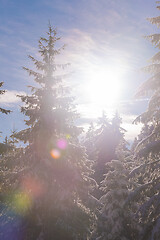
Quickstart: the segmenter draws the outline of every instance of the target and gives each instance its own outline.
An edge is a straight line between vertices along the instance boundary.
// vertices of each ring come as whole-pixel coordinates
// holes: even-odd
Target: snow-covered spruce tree
[[[89,232],[90,221],[92,217],[92,213],[86,206],[89,196],[92,179],[88,176],[91,172],[90,166],[91,162],[87,160],[84,150],[79,143],[78,136],[82,130],[73,123],[78,116],[76,112],[72,97],[70,95],[70,89],[65,84],[64,79],[65,75],[57,75],[57,70],[61,71],[65,68],[67,64],[56,64],[55,59],[56,55],[60,54],[62,48],[57,49],[56,44],[60,40],[55,29],[49,26],[48,37],[41,37],[39,41],[39,52],[42,60],[36,60],[33,56],[29,56],[38,71],[31,70],[25,67],[24,69],[32,76],[39,87],[35,86],[31,87],[32,95],[28,96],[20,96],[24,104],[21,109],[22,113],[28,118],[25,121],[27,128],[14,135],[17,139],[26,143],[25,152],[23,161],[24,167],[20,174],[21,182],[18,184],[22,192],[25,185],[25,193],[32,197],[31,203],[28,207],[26,214],[26,223],[23,230],[26,236],[24,239],[63,240],[78,240],[87,239]]]
[[[10,136],[12,137],[6,137],[4,142],[0,145],[0,213],[1,211],[0,218],[0,239],[7,240],[7,239],[11,239],[15,240],[20,239],[17,234],[15,236],[15,230],[16,228],[18,232],[17,226],[18,220],[18,214],[14,213],[13,209],[13,205],[16,205],[15,199],[17,194],[15,190],[17,186],[17,171],[20,173],[24,166],[23,161],[23,148],[21,147],[16,147],[17,141],[14,137]],[[15,133],[15,131],[12,132]]]
[[[104,179],[104,175],[106,172],[105,164],[113,159],[117,159],[116,153],[116,149],[119,143],[124,140],[124,134],[125,130],[120,126],[121,124],[121,119],[117,112],[111,121],[108,120],[105,113],[103,112],[102,116],[99,120],[98,125],[98,127],[95,132],[95,138],[93,139],[95,147],[96,161],[94,165],[94,170],[95,172],[93,176],[97,183],[100,185],[101,181]],[[102,195],[102,192],[98,189],[94,191],[95,196],[99,199]]]
[[[105,165],[107,165],[107,173],[103,182],[101,188],[105,194],[101,197],[100,201],[103,205],[100,211],[96,227],[91,237],[92,240],[134,240],[138,239],[137,237],[138,229],[134,217],[133,213],[129,207],[125,205],[126,200],[130,192],[129,187],[129,182],[128,177],[129,171],[125,169],[124,165],[121,161],[117,160],[113,160]]]
[[[141,97],[149,95],[153,94],[152,95],[150,99],[147,110],[136,119],[135,122],[140,122],[150,127],[151,133],[145,138],[143,140],[139,145],[146,144],[148,140],[149,142],[151,139],[152,143],[154,139],[154,146],[152,146],[152,152],[154,151],[153,150],[157,151],[160,144],[158,141],[160,134],[160,124],[159,126],[160,112],[159,108],[160,102],[160,85],[159,81],[160,73],[160,52],[156,53],[151,59],[150,58],[151,64],[143,69],[147,72],[151,74],[150,78],[142,84],[138,91],[136,95],[136,97]],[[155,47],[160,49],[160,34],[156,33],[158,34],[152,34],[148,36],[145,37],[150,40],[153,45],[155,45]],[[158,28],[159,26],[160,28],[160,16],[152,18],[148,18],[148,19],[152,24],[156,24]],[[158,9],[160,9],[160,6],[157,6]]]
[[[142,139],[137,145],[135,149],[134,156],[135,162],[139,162],[139,166],[134,169],[130,174],[130,177],[134,178],[140,186],[130,195],[129,200],[130,202],[134,200],[139,203],[139,209],[137,212],[137,217],[142,225],[143,229],[140,239],[149,240],[153,239],[156,240],[160,239],[160,204],[159,206],[160,198],[160,186],[159,182],[160,178],[159,174],[160,168],[160,102],[160,83],[159,79],[160,75],[160,51],[151,58],[151,64],[145,68],[151,75],[147,81],[143,83],[138,92],[136,96],[138,97],[145,96],[149,93],[149,95],[152,94],[152,96],[150,99],[147,110],[136,119],[136,122],[140,122],[144,124],[145,127],[146,123],[151,131],[150,134]],[[160,50],[160,33],[147,36],[148,39]],[[152,24],[156,24],[160,28],[160,16],[148,19]],[[156,8],[160,9],[160,5]]]
[[[20,160],[23,154],[23,149],[22,147],[18,147],[15,145],[19,142],[11,136],[11,137],[8,138],[6,135],[4,142],[2,143],[0,143],[0,180],[1,184],[0,195],[2,195],[2,191],[5,195],[7,195],[8,187],[11,191],[12,185],[12,181],[16,172],[15,168],[16,169],[20,169],[22,168]]]

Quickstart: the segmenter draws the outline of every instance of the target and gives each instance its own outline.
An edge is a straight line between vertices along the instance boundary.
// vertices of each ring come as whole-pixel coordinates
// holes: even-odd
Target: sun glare
[[[117,66],[113,67],[110,67],[106,69],[102,67],[103,68],[99,68],[92,71],[88,74],[89,78],[89,80],[86,86],[86,95],[87,95],[90,102],[97,105],[101,106],[112,107],[116,105],[118,103],[121,96],[123,86],[122,79],[124,74],[124,70],[121,68]]]

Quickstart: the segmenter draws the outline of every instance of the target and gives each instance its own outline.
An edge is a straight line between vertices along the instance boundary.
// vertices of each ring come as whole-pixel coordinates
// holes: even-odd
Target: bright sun
[[[88,73],[89,80],[87,84],[86,85],[86,93],[90,102],[97,105],[102,106],[111,107],[115,106],[118,102],[121,95],[123,86],[122,82],[124,74],[124,70],[118,66],[114,66],[114,67],[103,68],[103,67],[96,68]]]

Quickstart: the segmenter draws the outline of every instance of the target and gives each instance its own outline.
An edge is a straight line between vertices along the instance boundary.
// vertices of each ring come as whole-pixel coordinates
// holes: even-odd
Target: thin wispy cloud
[[[8,90],[4,93],[6,94],[0,95],[0,105],[3,106],[13,106],[11,107],[16,106],[14,105],[21,102],[20,96],[19,98],[17,95],[25,95],[26,93],[22,91],[23,92],[19,91],[21,92],[14,90],[10,91]]]

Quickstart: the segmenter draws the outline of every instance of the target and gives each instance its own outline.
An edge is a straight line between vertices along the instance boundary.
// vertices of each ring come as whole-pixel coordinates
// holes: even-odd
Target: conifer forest
[[[125,1],[92,0],[84,1],[63,0],[57,1],[30,1],[15,2],[0,0],[0,124],[0,240],[160,240],[160,13],[160,1]]]

